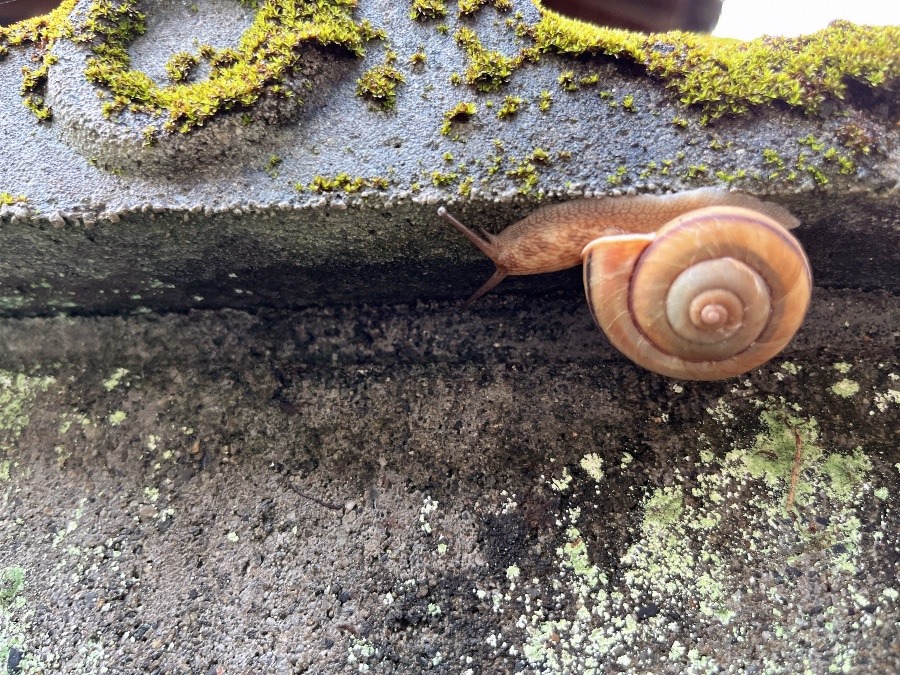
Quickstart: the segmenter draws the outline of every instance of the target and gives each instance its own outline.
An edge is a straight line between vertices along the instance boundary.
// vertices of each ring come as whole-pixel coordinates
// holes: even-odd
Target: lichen
[[[850,398],[859,392],[860,388],[859,383],[848,378],[845,378],[832,385],[831,390],[837,396],[844,398]]]
[[[666,475],[666,485],[647,489],[643,502],[643,513],[627,548],[610,560],[616,547],[605,545],[606,538],[581,534],[581,507],[570,507],[560,528],[555,568],[549,580],[534,578],[531,588],[519,589],[526,572],[515,578],[517,599],[512,593],[494,595],[496,611],[522,617],[517,625],[526,633],[520,651],[534,672],[586,675],[625,669],[649,642],[670,642],[671,666],[680,672],[710,672],[721,665],[703,655],[710,645],[700,636],[724,630],[740,643],[767,621],[772,622],[770,645],[775,652],[805,655],[801,630],[782,622],[799,594],[790,573],[795,568],[825,569],[834,586],[835,609],[847,603],[860,604],[853,582],[863,529],[859,509],[860,497],[868,491],[880,498],[869,482],[872,463],[860,447],[848,452],[825,452],[815,419],[793,415],[793,405],[771,399],[763,402],[759,433],[748,442],[739,436],[724,456],[719,447],[701,442],[692,470],[683,474],[676,467]],[[772,594],[771,613],[765,614],[765,603],[754,605],[751,624],[743,600],[748,579],[755,591]],[[804,506],[797,519],[784,518],[785,497],[794,475],[798,475],[798,499]],[[672,610],[696,630],[672,643]],[[741,423],[726,405],[710,409],[717,425]],[[837,672],[852,663],[839,648],[824,656]],[[528,598],[541,589],[552,594],[553,603],[530,603]],[[587,473],[583,480],[598,480],[588,469],[598,458],[585,455],[580,462]],[[827,514],[827,518],[814,522],[811,514]],[[628,462],[623,461],[620,470],[629,471]]]

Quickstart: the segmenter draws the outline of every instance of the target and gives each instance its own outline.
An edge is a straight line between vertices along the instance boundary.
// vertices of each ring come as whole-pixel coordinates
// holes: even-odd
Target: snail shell
[[[801,325],[809,303],[812,282],[809,264],[800,244],[787,230],[799,221],[781,207],[749,196],[712,189],[703,189],[665,196],[641,196],[573,201],[541,208],[496,235],[485,232],[483,239],[440,208],[439,212],[497,264],[497,271],[466,303],[471,303],[508,276],[562,270],[584,261],[585,290],[592,315],[616,348],[639,365],[667,376],[685,379],[710,380],[733,377],[761,365],[783,349]]]
[[[785,347],[802,324],[811,295],[811,271],[801,246],[778,222],[763,214],[745,208],[720,206],[694,210],[677,218],[652,234],[599,237],[584,248],[584,277],[586,296],[595,320],[616,348],[638,365],[670,377],[697,380],[713,380],[737,376],[765,363]]]

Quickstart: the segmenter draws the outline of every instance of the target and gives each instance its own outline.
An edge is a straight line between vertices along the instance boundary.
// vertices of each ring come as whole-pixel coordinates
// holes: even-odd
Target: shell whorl
[[[595,320],[616,347],[637,364],[661,374],[684,379],[711,380],[736,376],[755,368],[781,351],[799,328],[806,313],[811,292],[811,270],[801,246],[780,223],[760,212],[740,207],[716,206],[694,210],[678,217],[652,234],[599,237],[584,248],[585,292]]]

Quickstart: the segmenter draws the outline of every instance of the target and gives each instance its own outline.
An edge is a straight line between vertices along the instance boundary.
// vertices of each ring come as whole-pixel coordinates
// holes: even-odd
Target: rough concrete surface
[[[843,101],[831,100],[820,115],[808,115],[778,103],[703,126],[703,110],[681,104],[677,93],[616,58],[561,57],[550,53],[520,67],[497,92],[448,82],[469,64],[454,36],[458,28],[472,28],[487,48],[512,55],[534,43],[516,34],[517,14],[529,26],[539,19],[534,4],[522,0],[507,14],[486,6],[465,20],[450,11],[444,21],[411,21],[407,3],[361,2],[353,16],[383,28],[390,39],[370,41],[364,59],[339,50],[308,49],[291,104],[265,98],[246,110],[223,113],[191,133],[162,135],[152,147],[142,147],[148,115],[126,112],[107,120],[102,113],[102,90],[83,77],[89,46],[60,39],[55,45],[46,88],[54,120],[41,124],[21,102],[22,66],[34,67],[35,48],[13,47],[0,63],[0,127],[3,131],[0,191],[27,197],[29,202],[0,207],[0,284],[0,313],[9,316],[256,306],[300,307],[323,302],[415,300],[465,296],[450,269],[480,256],[434,215],[438,204],[447,203],[469,224],[497,231],[535,208],[542,201],[632,192],[678,191],[701,185],[718,185],[770,196],[797,212],[819,285],[900,290],[900,230],[896,227],[899,130],[894,92],[851,88]],[[147,16],[147,32],[128,45],[133,66],[164,85],[162,63],[178,50],[196,50],[197,43],[234,44],[253,13],[233,0],[148,0],[139,6]],[[356,94],[357,78],[384,61],[389,48],[405,78],[393,110],[379,110]],[[309,188],[316,178],[341,175],[387,181],[387,189],[317,192]],[[477,114],[441,134],[445,113],[464,100],[476,103]],[[519,112],[499,120],[496,115],[508,96],[522,99]],[[852,157],[854,170],[845,175],[828,149]],[[559,82],[567,72],[573,80],[594,79],[568,92]],[[875,149],[851,154],[846,134]],[[542,91],[550,94],[551,107],[540,110]],[[427,56],[425,64],[409,64],[417,51]],[[468,197],[460,192],[471,178]]]
[[[535,673],[900,673],[900,369],[900,209],[896,91],[857,85],[813,115],[777,103],[709,123],[664,84],[618,58],[543,56],[519,68],[497,92],[449,83],[468,63],[453,33],[470,26],[487,46],[510,55],[530,44],[515,28],[538,18],[531,2],[516,2],[508,15],[487,4],[469,18],[414,22],[407,3],[362,2],[353,15],[385,29],[390,40],[371,42],[365,57],[312,46],[287,85],[302,93],[303,104],[268,98],[142,148],[143,113],[104,119],[95,88],[82,77],[88,45],[59,40],[45,87],[55,118],[40,125],[21,101],[22,66],[33,67],[41,49],[14,47],[0,62],[0,191],[9,202],[0,210],[0,675],[48,673]],[[591,324],[576,271],[505,282],[499,291],[465,312],[456,303],[487,277],[490,265],[434,214],[444,202],[467,223],[497,231],[545,201],[636,192],[675,191],[712,184],[765,195],[796,213],[817,284],[807,321],[783,354],[758,370],[724,383],[677,382],[642,371],[622,358]],[[133,65],[160,81],[169,55],[203,40],[217,47],[232,45],[254,16],[248,5],[226,0],[145,0],[148,32],[128,46]],[[378,110],[355,94],[357,77],[386,60],[389,47],[406,77],[393,111]],[[316,193],[310,183],[340,174],[387,181],[387,187]],[[466,99],[478,102],[479,113],[441,135],[444,112]],[[523,98],[522,110],[502,120],[495,114],[509,95]],[[559,79],[569,70],[582,86],[567,92]],[[429,59],[415,68],[408,59],[421,49]],[[539,109],[544,90],[553,92],[549,110]]]
[[[819,290],[811,317],[786,353],[759,371],[727,383],[678,383],[642,372],[616,355],[596,332],[577,296],[489,298],[467,315],[453,305],[350,307],[287,313],[198,312],[186,315],[5,320],[0,327],[0,571],[0,630],[11,673],[349,673],[360,672],[529,673],[895,672],[900,665],[900,568],[898,334],[900,310],[894,296]]]

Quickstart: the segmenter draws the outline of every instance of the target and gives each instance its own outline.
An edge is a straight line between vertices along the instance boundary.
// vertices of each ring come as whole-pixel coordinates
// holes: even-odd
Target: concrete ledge
[[[30,668],[86,673],[229,672],[565,673],[728,670],[894,672],[900,663],[897,650],[900,458],[895,441],[900,422],[896,367],[898,311],[896,299],[877,294],[819,291],[811,317],[784,356],[736,382],[678,384],[639,370],[611,351],[577,304],[537,304],[525,297],[489,297],[469,316],[450,305],[359,307],[285,313],[196,312],[190,315],[3,320],[0,332],[0,570],[23,581],[0,586],[0,631]]]
[[[20,101],[21,66],[35,67],[27,47],[13,47],[0,65],[0,124],[10,140],[0,170],[0,192],[27,200],[0,207],[0,282],[0,312],[9,316],[256,306],[297,307],[312,303],[440,298],[467,293],[454,279],[467,278],[478,255],[433,217],[437,204],[448,203],[470,223],[497,231],[545,201],[634,192],[677,191],[708,183],[766,195],[795,211],[804,224],[797,234],[809,249],[818,283],[826,286],[898,289],[898,136],[892,78],[879,89],[854,83],[841,101],[829,98],[815,117],[776,103],[704,125],[704,108],[686,106],[657,79],[615,58],[544,55],[519,67],[496,92],[448,82],[471,64],[453,37],[458,28],[471,29],[487,47],[513,57],[534,43],[516,35],[517,18],[485,6],[470,18],[446,17],[447,32],[438,31],[439,21],[411,22],[405,5],[389,9],[365,3],[352,15],[384,29],[406,82],[398,87],[395,109],[382,110],[356,95],[357,78],[389,57],[385,41],[371,40],[363,60],[339,49],[307,48],[301,73],[282,85],[297,95],[291,100],[268,94],[252,107],[223,113],[188,134],[162,134],[153,147],[140,148],[144,128],[163,123],[139,112],[103,119],[97,88],[83,78],[87,46],[60,40],[52,48],[59,60],[48,68],[47,98],[55,112],[52,122],[40,123]],[[146,2],[147,33],[129,46],[133,65],[164,85],[163,63],[177,49],[192,49],[193,39],[228,46],[253,16],[227,0],[202,0],[186,16],[180,3]],[[448,135],[441,134],[445,114],[462,100],[476,103],[475,116],[451,122]],[[343,173],[359,192],[314,191]],[[540,15],[528,2],[515,4],[523,26],[535,25]],[[522,99],[517,112],[498,119],[507,97]],[[428,56],[424,65],[408,62],[416,52]],[[527,288],[544,288],[544,279],[525,282]],[[74,16],[84,16],[90,5],[83,0]],[[540,109],[546,91],[550,108]]]

